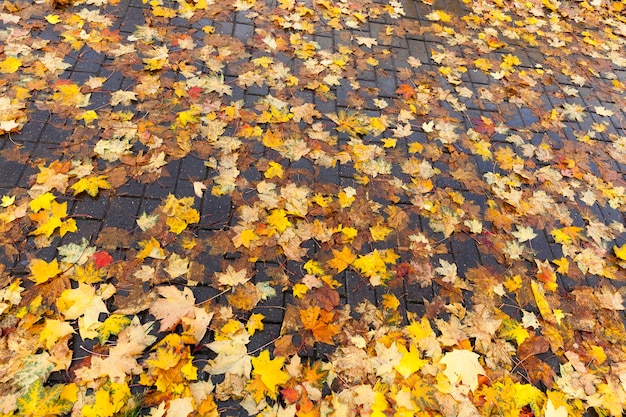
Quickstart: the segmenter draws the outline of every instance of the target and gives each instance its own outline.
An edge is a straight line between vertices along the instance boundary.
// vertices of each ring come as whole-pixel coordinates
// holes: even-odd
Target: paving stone
[[[103,227],[114,227],[127,230],[131,230],[135,228],[139,208],[141,204],[141,199],[134,197],[120,197],[111,201],[109,208],[103,223]]]
[[[74,218],[78,228],[78,232],[74,233],[69,233],[64,236],[61,240],[61,244],[64,245],[70,243],[80,244],[82,242],[83,238],[93,244],[97,238],[98,234],[101,229],[102,225],[101,221],[97,219]]]
[[[163,173],[166,175],[161,176],[158,181],[148,184],[145,189],[145,195],[154,198],[163,198],[170,194],[174,193],[174,190],[180,165],[180,161],[170,161],[163,169]]]
[[[429,45],[422,41],[414,39],[408,39],[408,48],[410,56],[417,58],[424,64],[428,64],[430,61],[430,52]]]
[[[269,323],[265,323],[263,331],[257,331],[250,339],[250,341],[247,346],[249,351],[259,351],[270,348],[273,343],[280,335],[281,328],[280,324]]]
[[[22,178],[22,174],[24,170],[23,164],[16,162],[12,161],[8,161],[0,156],[0,187],[7,189],[11,189],[18,186],[20,178]]]
[[[254,33],[254,26],[248,24],[236,23],[234,29],[233,36],[238,39],[245,43],[253,37]]]
[[[395,77],[391,76],[377,76],[377,82],[380,96],[387,97],[396,97],[397,84],[396,83]]]
[[[346,294],[348,303],[352,306],[356,306],[365,300],[367,300],[374,304],[376,303],[376,296],[374,288],[370,284],[367,278],[360,275],[353,271],[346,271]]]
[[[133,178],[129,178],[127,182],[117,189],[117,195],[126,196],[142,196],[144,192],[145,186],[146,185]]]
[[[104,53],[99,53],[88,47],[84,47],[82,51],[79,54],[75,65],[73,65],[72,70],[75,72],[82,72],[94,74],[98,73],[104,60]],[[74,79],[75,75],[71,78]]]
[[[100,220],[104,218],[110,198],[105,193],[101,193],[95,198],[89,196],[83,193],[83,194],[76,198],[73,209],[72,214],[76,216],[83,216],[87,218],[96,219]]]
[[[131,33],[135,32],[137,26],[144,25],[145,21],[143,5],[139,5],[135,6],[133,3],[133,7],[128,7],[124,16],[122,23],[119,28],[120,32],[126,32]],[[141,0],[133,0],[134,3],[141,3]]]
[[[461,277],[465,277],[468,270],[478,266],[479,256],[475,241],[468,235],[456,234],[450,238],[450,242],[455,263],[457,266],[458,275]]]
[[[231,200],[229,196],[214,196],[207,190],[203,196],[201,214],[201,226],[213,229],[219,229],[229,224],[232,213]]]

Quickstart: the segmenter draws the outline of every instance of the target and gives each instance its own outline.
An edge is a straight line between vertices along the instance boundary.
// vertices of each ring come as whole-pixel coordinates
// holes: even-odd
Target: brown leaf
[[[522,360],[525,360],[525,358],[547,352],[550,348],[550,343],[547,337],[543,336],[534,335],[524,341],[518,348],[517,356]]]

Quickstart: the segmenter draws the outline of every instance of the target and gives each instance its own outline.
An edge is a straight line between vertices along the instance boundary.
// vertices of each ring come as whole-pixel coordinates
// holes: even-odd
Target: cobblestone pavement
[[[38,182],[42,164],[87,156],[99,162],[99,173],[108,174],[115,187],[96,196],[65,196],[69,218],[75,219],[78,232],[54,238],[51,246],[41,248],[32,232],[24,242],[11,242],[17,231],[5,234],[2,262],[13,275],[27,275],[31,259],[55,259],[58,247],[86,239],[121,260],[130,252],[120,235],[138,231],[137,218],[155,211],[170,194],[179,198],[194,196],[200,183],[209,187],[194,203],[201,220],[189,227],[207,246],[195,259],[206,274],[192,290],[198,303],[213,298],[224,304],[232,302],[205,278],[241,256],[240,245],[232,246],[252,189],[265,178],[270,162],[278,162],[293,181],[335,194],[355,192],[356,202],[349,213],[333,215],[333,226],[352,223],[359,230],[377,226],[401,230],[387,238],[362,241],[363,253],[395,248],[400,256],[390,285],[371,285],[377,278],[354,268],[337,273],[339,304],[355,306],[367,299],[377,306],[389,292],[397,294],[402,314],[450,314],[443,305],[461,303],[470,308],[481,276],[541,275],[541,262],[568,259],[571,272],[555,274],[562,296],[582,286],[615,286],[619,294],[625,273],[612,248],[626,244],[624,229],[626,146],[624,33],[618,29],[590,32],[572,16],[568,34],[544,24],[522,33],[515,30],[532,25],[540,14],[513,9],[513,23],[495,1],[491,15],[482,2],[437,1],[434,5],[408,0],[395,4],[404,14],[396,16],[389,2],[379,4],[380,14],[350,24],[350,14],[339,14],[336,30],[326,19],[316,22],[315,36],[304,35],[299,52],[307,58],[306,42],[313,41],[311,57],[342,67],[342,47],[351,46],[350,63],[334,74],[327,68],[296,88],[283,74],[244,86],[240,75],[265,65],[256,59],[269,56],[298,78],[306,72],[293,56],[281,50],[281,42],[295,41],[275,28],[264,13],[288,8],[289,2],[267,3],[245,10],[187,15],[155,16],[155,6],[138,0],[120,0],[119,4],[102,6],[101,15],[109,18],[108,39],[94,41],[67,26],[38,24],[46,15],[24,16],[32,32],[54,44],[75,40],[77,47],[62,51],[67,68],[59,70],[53,93],[44,92],[47,87],[23,84],[34,91],[26,106],[28,120],[19,131],[0,138],[0,196],[23,195]],[[334,132],[343,153],[332,153],[325,139],[317,140],[304,157],[286,158],[290,145],[297,152],[298,142],[279,147],[251,138],[237,164],[242,171],[233,194],[222,181],[228,151],[203,148],[192,139],[180,117],[185,106],[174,107],[161,130],[140,123],[157,123],[173,100],[150,96],[151,81],[180,95],[181,103],[194,92],[184,65],[194,64],[185,54],[185,41],[201,44],[210,29],[222,45],[241,45],[239,61],[202,49],[201,65],[187,70],[222,76],[229,93],[206,101],[192,118],[211,111],[216,102],[233,103],[256,116],[268,110],[267,95],[289,101],[291,106],[314,103],[301,117],[321,123],[326,131],[340,125],[334,115],[357,113],[388,123],[380,135],[370,126],[354,135],[364,120],[356,118],[353,126]],[[163,133],[167,152],[159,175],[131,166],[136,162],[85,151],[84,146],[115,137],[105,118],[132,121],[135,136],[153,128],[155,138]],[[291,284],[301,282],[305,260],[330,261],[329,245],[316,239],[303,239],[296,255],[269,259],[261,248],[250,253],[257,261],[254,283],[276,280],[276,270],[289,271]],[[289,306],[295,304],[292,288],[282,291],[260,303],[251,311],[264,314],[265,330],[254,335],[250,351],[267,345],[279,337]],[[53,102],[64,100],[59,85],[83,85],[102,76],[102,84],[81,91],[90,93],[89,102],[81,111],[96,110],[98,121],[77,118]],[[158,46],[169,42],[171,68],[159,80],[136,76],[136,70],[158,58]],[[143,39],[144,51],[113,51],[117,40]],[[243,115],[236,125],[222,126],[222,135],[233,135],[254,119]],[[314,358],[324,358],[334,346],[318,343],[305,353]],[[134,139],[133,157],[142,152],[152,157],[155,147],[142,137],[143,145]],[[119,98],[114,112],[100,113],[119,90],[136,94]],[[474,282],[474,292],[462,291],[451,284],[456,278]],[[282,24],[293,27],[307,20],[284,12]],[[77,356],[93,346],[77,337],[74,346]],[[333,163],[327,163],[312,150],[324,150]],[[164,14],[181,6],[164,2]],[[586,241],[575,249],[563,242]],[[318,206],[311,218],[326,216]],[[17,80],[8,75],[0,87]],[[121,160],[125,172],[114,170]],[[565,42],[557,34],[577,40]],[[167,128],[179,124],[174,135]],[[445,268],[456,264],[456,274]],[[158,30],[166,22],[167,34]],[[306,129],[309,139],[317,132]],[[502,230],[509,238],[498,238]]]

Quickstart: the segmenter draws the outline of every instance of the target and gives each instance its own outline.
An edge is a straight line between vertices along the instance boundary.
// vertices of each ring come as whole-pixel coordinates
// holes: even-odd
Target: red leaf
[[[96,253],[92,256],[92,258],[97,268],[103,268],[108,266],[113,260],[112,256],[106,251],[101,251]]]
[[[204,91],[203,88],[196,86],[192,86],[194,87],[189,88],[188,93],[189,97],[193,99],[197,99],[203,92]]]
[[[299,400],[300,396],[300,392],[293,388],[285,388],[280,391],[283,397],[283,398],[287,404],[293,404]]]
[[[401,94],[405,100],[407,100],[413,97],[415,97],[415,91],[413,87],[411,85],[407,84],[401,84],[396,91],[396,93]]]

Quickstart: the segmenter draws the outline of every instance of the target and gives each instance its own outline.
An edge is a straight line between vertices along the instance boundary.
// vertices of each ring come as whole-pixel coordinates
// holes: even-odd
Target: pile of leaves
[[[374,416],[577,415],[590,408],[603,415],[621,416],[626,405],[626,333],[623,322],[626,251],[624,240],[626,137],[623,126],[626,60],[625,1],[474,1],[456,5],[454,14],[428,2],[349,0],[277,1],[152,0],[129,7],[112,0],[78,0],[60,10],[45,2],[6,1],[0,7],[0,127],[2,160],[37,166],[27,185],[5,191],[0,204],[0,243],[3,253],[0,280],[0,414],[7,416],[114,416],[145,412],[152,416],[216,416],[230,412],[269,416],[368,415]],[[73,210],[74,201],[114,202],[129,184],[152,184],[175,172],[177,162],[199,160],[206,171],[137,216],[131,229],[100,224],[92,236],[84,220],[103,220]],[[46,125],[67,133],[51,153],[34,150],[28,133],[44,113]],[[265,333],[271,304],[280,311],[279,332],[253,347],[251,341]],[[144,22],[125,33],[118,10],[142,11]],[[375,288],[376,299],[350,302],[362,288]],[[220,200],[232,208],[225,219],[211,218]],[[463,250],[471,249],[476,264],[462,264]],[[99,73],[80,72],[92,64],[102,67]]]

